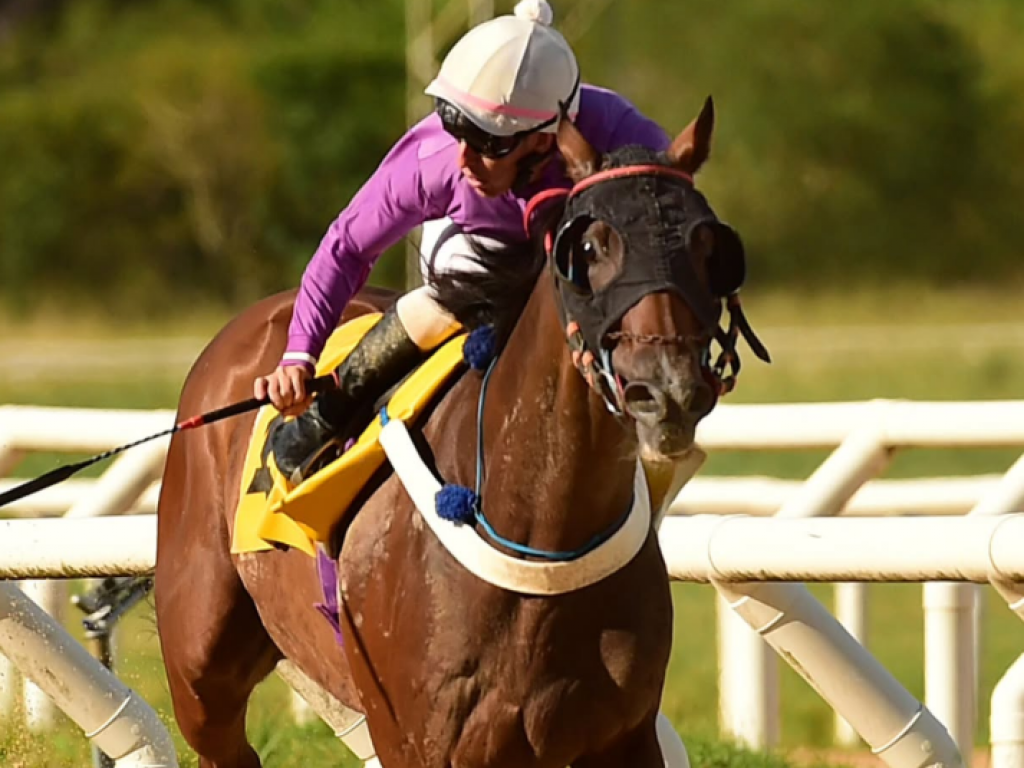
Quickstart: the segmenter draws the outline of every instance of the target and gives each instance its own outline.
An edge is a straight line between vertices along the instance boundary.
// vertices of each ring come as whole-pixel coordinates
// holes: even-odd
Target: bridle
[[[609,308],[592,312],[589,304],[565,287],[565,276],[560,273],[557,261],[564,250],[575,244],[596,216],[588,216],[586,206],[574,214],[570,209],[582,193],[608,181],[637,176],[658,177],[683,183],[692,190],[694,185],[692,175],[670,166],[650,163],[624,166],[597,172],[579,181],[570,189],[549,189],[538,194],[529,201],[524,212],[524,225],[529,233],[532,218],[541,206],[556,200],[564,200],[564,212],[556,229],[545,231],[543,239],[549,265],[556,276],[560,310],[573,362],[588,383],[603,399],[610,411],[618,415],[624,413],[624,387],[612,365],[611,349],[603,342],[627,340],[641,344],[667,345],[698,342],[702,349],[701,370],[709,385],[721,396],[733,390],[740,370],[740,362],[736,347],[739,337],[743,337],[759,360],[771,361],[767,350],[754,333],[742,310],[738,293],[743,281],[743,264],[737,265],[740,276],[734,284],[705,286],[697,277],[688,259],[671,259],[674,253],[658,254],[651,258],[660,259],[662,264],[633,266],[641,279],[623,281],[646,287],[632,287]],[[634,334],[610,329],[640,297],[665,288],[679,294],[698,318],[705,331],[691,336],[662,336]],[[723,328],[719,322],[723,301],[730,318],[728,328]],[[718,343],[721,351],[712,363],[710,345],[712,339]],[[612,291],[621,275],[603,290]],[[581,324],[592,325],[598,321],[598,330]],[[737,258],[743,259],[741,246]],[[663,277],[670,272],[671,280]]]

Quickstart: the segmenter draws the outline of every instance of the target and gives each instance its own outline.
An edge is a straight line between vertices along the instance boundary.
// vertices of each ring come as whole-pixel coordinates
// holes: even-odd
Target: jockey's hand
[[[311,395],[306,384],[313,375],[303,365],[278,366],[270,375],[258,377],[254,383],[254,396],[259,399],[268,398],[281,413],[288,416],[298,416],[310,405]]]

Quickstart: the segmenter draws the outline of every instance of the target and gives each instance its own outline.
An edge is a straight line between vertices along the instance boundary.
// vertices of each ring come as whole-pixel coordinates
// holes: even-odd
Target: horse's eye
[[[581,251],[584,258],[586,259],[588,263],[592,263],[598,255],[597,249],[592,241],[588,239],[583,241],[581,245]]]

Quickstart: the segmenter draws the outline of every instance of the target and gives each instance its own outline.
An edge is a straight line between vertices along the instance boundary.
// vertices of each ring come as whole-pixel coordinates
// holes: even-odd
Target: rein
[[[572,551],[549,551],[522,545],[499,534],[484,515],[482,499],[485,470],[484,441],[484,409],[490,380],[498,358],[494,356],[485,370],[477,405],[476,464],[475,489],[459,488],[465,505],[459,515],[459,522],[475,522],[487,537],[518,555],[557,562],[574,561],[592,553],[616,534],[631,516],[636,502],[635,494],[624,514],[608,528],[595,536],[580,548]],[[720,395],[732,390],[740,366],[734,346],[742,333],[758,356],[767,359],[767,352],[753,334],[740,307],[738,296],[735,291],[725,299],[731,320],[727,332],[718,324],[710,334],[665,336],[614,331],[606,334],[606,338],[617,341],[627,340],[642,344],[668,345],[715,339],[723,351],[713,365],[706,347],[701,365],[706,377],[713,380]],[[566,337],[574,366],[616,417],[622,417],[624,398],[623,382],[614,371],[609,348],[603,347],[596,352],[588,348],[579,324],[562,306]],[[693,186],[693,176],[675,168],[654,164],[642,164],[611,169],[592,174],[569,189],[548,189],[531,198],[524,211],[524,227],[529,234],[531,219],[541,206],[553,200],[568,201],[581,192],[605,181],[637,176],[659,176],[680,179]],[[550,262],[555,245],[552,231],[544,232],[544,248]],[[720,302],[723,297],[715,295],[712,288],[712,298]],[[730,365],[733,373],[726,377],[725,371]],[[387,421],[386,409],[382,414],[382,423]]]
[[[521,556],[532,557],[555,562],[564,562],[577,560],[594,551],[614,536],[623,526],[633,512],[636,500],[634,495],[623,514],[610,527],[596,535],[578,549],[569,551],[549,551],[522,545],[499,534],[485,516],[482,503],[483,484],[485,473],[484,440],[484,407],[491,376],[498,358],[494,357],[491,361],[484,375],[477,406],[477,433],[475,490],[469,495],[472,518],[490,539]],[[613,371],[610,350],[600,349],[600,362],[584,342],[578,323],[570,319],[566,328],[566,335],[574,364],[594,390],[601,395],[610,411],[617,416],[622,416],[623,387],[621,381]],[[612,169],[594,174],[579,182],[570,189],[548,189],[531,198],[524,212],[524,226],[529,232],[529,222],[538,207],[550,201],[563,198],[567,201],[580,192],[603,181],[632,176],[647,175],[658,175],[683,179],[692,185],[692,176],[679,170],[655,164],[645,164]],[[686,338],[682,337],[644,337],[619,332],[615,338],[631,338],[643,342],[670,344]],[[553,244],[550,230],[545,235],[545,249],[550,259]]]
[[[490,378],[499,358],[495,356],[484,374],[477,407],[477,455],[475,485],[475,491],[473,497],[473,514],[476,521],[489,538],[520,555],[556,562],[563,562],[576,560],[594,551],[620,530],[634,509],[635,496],[631,496],[629,504],[623,515],[604,531],[597,534],[582,546],[574,550],[544,550],[520,544],[500,535],[485,516],[482,505],[483,484],[485,475],[484,436],[484,407]]]

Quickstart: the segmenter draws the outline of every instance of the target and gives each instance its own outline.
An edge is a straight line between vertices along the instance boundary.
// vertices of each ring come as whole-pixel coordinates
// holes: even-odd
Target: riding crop
[[[108,459],[129,449],[161,437],[172,435],[179,432],[211,424],[220,420],[252,411],[270,402],[268,398],[254,398],[249,399],[185,419],[170,428],[102,453],[82,461],[58,467],[0,494],[0,508],[63,481],[80,471],[98,462]],[[335,386],[336,382],[332,374],[312,379],[306,382],[306,390],[311,393],[320,392]]]

